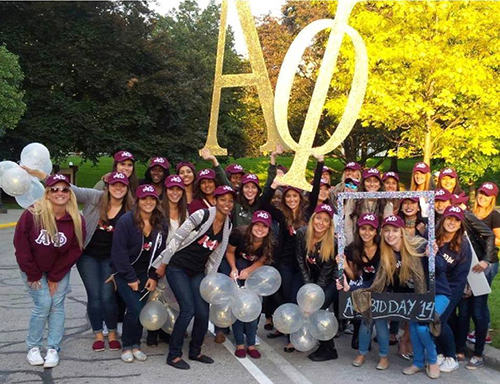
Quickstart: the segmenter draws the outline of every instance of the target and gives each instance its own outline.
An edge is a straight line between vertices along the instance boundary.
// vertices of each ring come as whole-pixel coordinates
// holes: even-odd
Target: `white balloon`
[[[148,302],[141,311],[140,316],[140,321],[143,326],[150,331],[154,331],[160,329],[165,323],[167,321],[168,313],[166,308],[163,304],[156,300]]]
[[[297,331],[303,326],[305,322],[305,318],[303,312],[298,305],[290,303],[282,305],[276,309],[273,315],[273,319],[274,327],[280,332],[285,334],[289,334],[293,333]]]
[[[161,327],[163,331],[167,332],[166,333],[171,335],[173,331],[174,326],[179,314],[179,312],[168,306],[166,306],[167,314],[167,318],[163,326]]]
[[[165,303],[170,307],[176,311],[180,311],[180,308],[176,298],[166,278],[162,278],[158,284],[158,289],[161,290],[162,294],[162,298]]]
[[[251,290],[257,294],[261,296],[269,296],[277,292],[281,285],[282,280],[280,274],[276,268],[269,266],[263,266],[258,268],[253,272],[250,275],[246,280],[245,285],[246,288]]]
[[[24,147],[21,153],[21,164],[29,168],[37,170],[41,170],[45,172],[48,168],[47,164],[50,163],[50,168],[48,175],[52,169],[52,165],[50,162],[50,153],[48,149],[42,144],[38,143],[31,143]]]
[[[336,334],[338,330],[339,325],[337,320],[334,314],[326,310],[318,310],[312,314],[307,321],[307,328],[313,337],[319,340],[325,341],[333,339]]]
[[[219,273],[206,276],[202,281],[200,285],[200,293],[203,299],[208,303],[217,305],[222,304],[232,299],[232,298],[236,292],[236,286],[234,281],[226,275]]]
[[[13,196],[18,196],[23,195],[29,191],[32,185],[31,180],[29,174],[23,169],[19,167],[15,168],[12,168],[3,174],[2,181],[2,188],[8,195]]]
[[[26,209],[32,205],[36,201],[42,198],[45,190],[44,186],[41,182],[36,179],[35,180],[31,179],[31,186],[30,190],[26,193],[22,195],[15,197],[17,203],[22,207]]]
[[[299,306],[303,311],[308,313],[312,313],[320,309],[324,303],[325,299],[325,295],[322,288],[315,284],[306,284],[299,289],[297,296],[297,302]]]
[[[236,317],[234,315],[232,311],[231,305],[231,301],[227,301],[229,302],[219,305],[210,305],[210,313],[209,317],[211,322],[218,327],[222,328],[226,328],[232,325],[236,321]]]
[[[290,335],[290,341],[296,350],[303,352],[309,351],[314,348],[317,344],[317,339],[314,338],[304,325],[299,330],[295,332]]]
[[[0,163],[0,189],[2,185],[2,177],[4,173],[13,168],[16,168],[20,166],[16,163],[11,161],[3,161],[1,162]]]
[[[243,322],[249,322],[253,321],[259,317],[262,311],[262,304],[259,296],[255,293],[249,290],[243,288],[237,290],[236,294],[232,302],[231,308],[234,315],[237,319]]]

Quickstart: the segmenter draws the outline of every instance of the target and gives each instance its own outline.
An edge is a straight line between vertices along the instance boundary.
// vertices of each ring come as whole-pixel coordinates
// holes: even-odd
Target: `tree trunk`
[[[391,160],[390,169],[389,170],[397,173],[399,172],[398,169],[398,164],[397,160],[398,160],[396,156],[392,157],[391,156]]]
[[[431,130],[431,123],[429,120],[427,123],[427,128],[425,134],[425,138],[423,152],[423,160],[426,164],[430,165],[431,158],[432,152]]]

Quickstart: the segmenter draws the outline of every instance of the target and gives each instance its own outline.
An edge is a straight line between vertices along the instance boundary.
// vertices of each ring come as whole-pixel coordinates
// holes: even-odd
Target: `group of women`
[[[296,302],[297,291],[306,283],[315,283],[325,291],[324,310],[332,306],[338,316],[338,291],[352,291],[353,302],[364,319],[351,321],[354,329],[352,346],[359,351],[352,365],[362,366],[372,343],[372,327],[376,328],[380,359],[376,369],[383,370],[389,368],[389,345],[395,343],[399,327],[403,332],[399,344],[399,355],[414,361],[403,373],[414,374],[426,368],[430,378],[455,370],[463,356],[471,316],[475,325],[475,351],[466,368],[474,369],[483,365],[482,354],[487,339],[489,315],[486,295],[476,296],[467,289],[467,276],[473,262],[473,272],[485,273],[490,283],[498,268],[497,247],[500,243],[500,214],[494,209],[498,188],[494,183],[483,183],[478,190],[474,207],[469,211],[455,171],[447,167],[439,173],[436,190],[436,237],[435,310],[441,324],[441,331],[433,324],[387,322],[383,320],[371,320],[369,298],[372,292],[406,292],[425,293],[429,291],[427,231],[428,204],[423,198],[346,200],[344,212],[337,212],[337,193],[352,191],[399,191],[401,185],[397,172],[387,172],[383,175],[375,168],[363,169],[355,162],[347,163],[340,182],[334,187],[331,182],[332,170],[325,166],[323,157],[318,155],[311,193],[280,184],[279,176],[288,170],[276,164],[276,158],[283,150],[279,147],[271,153],[267,181],[263,190],[258,176],[233,163],[224,170],[208,149],[200,153],[214,167],[198,171],[191,162],[180,162],[171,176],[168,159],[161,157],[152,158],[142,181],[136,177],[134,156],[125,150],[115,153],[113,169],[93,189],[76,187],[63,175],[46,175],[39,171],[28,170],[32,175],[45,180],[44,197],[23,213],[16,228],[14,244],[21,273],[35,306],[29,323],[27,360],[31,365],[57,366],[64,327],[64,301],[68,288],[71,265],[76,264],[87,293],[87,312],[94,335],[93,351],[122,350],[121,359],[127,363],[148,359],[141,347],[143,329],[139,319],[140,312],[161,279],[166,279],[181,309],[170,336],[161,331],[148,333],[147,344],[156,346],[159,337],[170,344],[166,364],[179,369],[189,369],[191,365],[183,359],[183,345],[189,323],[194,319],[187,359],[204,364],[214,363],[201,350],[209,321],[209,304],[200,296],[200,284],[205,276],[220,271],[242,284],[254,270],[265,264],[273,265],[281,274],[282,284],[277,294],[264,298],[265,330],[273,330],[272,314],[279,304]],[[246,323],[237,320],[232,327],[238,358],[261,356],[256,345],[258,320]],[[410,189],[417,191],[433,190],[433,182],[429,165],[417,162],[413,169]],[[327,361],[339,357],[332,339],[320,342],[319,348],[308,356],[312,361]],[[337,255],[335,215],[344,214],[346,244],[345,255]],[[46,322],[48,326],[47,353],[42,357],[42,339]],[[216,342],[223,342],[228,330],[216,328]],[[117,332],[120,321],[124,324],[120,343]],[[275,331],[268,334],[269,338],[288,336]],[[285,353],[295,352],[289,341],[284,348]],[[345,278],[338,274],[342,264]],[[82,216],[78,211],[78,204],[83,205]],[[472,261],[473,252],[479,261]]]

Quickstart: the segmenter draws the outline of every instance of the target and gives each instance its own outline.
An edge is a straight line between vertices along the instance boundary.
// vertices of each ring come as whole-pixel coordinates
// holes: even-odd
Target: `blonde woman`
[[[304,284],[314,283],[320,286],[325,292],[325,300],[322,309],[327,309],[333,302],[336,307],[338,304],[338,293],[333,276],[336,263],[334,258],[335,252],[334,226],[333,219],[333,208],[327,204],[322,204],[317,206],[307,225],[297,231],[297,252],[296,254],[299,267],[301,271]],[[331,340],[321,341],[320,346],[316,351],[308,356],[312,361],[324,361],[337,359],[338,355],[333,338]]]
[[[430,166],[424,162],[417,162],[414,166],[412,172],[411,178],[410,191],[428,191],[434,189],[431,181],[432,176]],[[421,197],[419,199],[421,216],[426,218],[428,215],[428,209],[429,205],[425,198]]]
[[[76,198],[70,187],[69,181],[64,175],[56,174],[47,179],[45,191],[43,197],[21,215],[16,228],[14,238],[14,243],[16,258],[20,268],[22,277],[33,300],[35,306],[31,315],[26,343],[29,351],[27,357],[28,362],[32,365],[43,365],[45,369],[58,366],[60,345],[64,332],[65,315],[64,310],[64,300],[69,287],[70,270],[82,254],[85,236],[85,227],[84,220],[79,213]],[[41,355],[42,342],[46,323],[48,323],[47,352],[45,359]]]

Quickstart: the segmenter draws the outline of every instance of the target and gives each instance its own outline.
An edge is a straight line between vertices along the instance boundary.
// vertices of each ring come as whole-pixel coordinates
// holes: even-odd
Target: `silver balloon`
[[[253,321],[259,317],[262,311],[262,304],[259,296],[255,293],[247,289],[241,288],[243,289],[238,289],[232,302],[231,306],[232,312],[237,319],[243,322],[249,322]]]
[[[286,334],[291,334],[299,330],[303,326],[305,322],[305,318],[302,310],[295,304],[288,303],[284,304],[277,308],[273,315],[273,319],[274,327],[280,332]]]
[[[167,314],[167,319],[163,326],[162,325],[162,330],[171,335],[173,331],[174,326],[179,314],[179,312],[168,306],[166,306]]]
[[[162,298],[165,303],[170,307],[176,311],[180,311],[180,308],[176,298],[166,278],[164,278],[160,280],[159,285],[162,292]]]
[[[233,303],[229,302],[219,305],[210,305],[210,312],[209,316],[212,323],[218,327],[222,328],[226,328],[232,325],[236,321],[236,317],[234,315],[232,311],[231,304]]]
[[[302,326],[299,330],[295,332],[290,335],[290,341],[296,350],[303,352],[309,351],[317,345],[317,339],[313,337],[309,331],[308,331],[306,326]]]
[[[331,340],[336,334],[338,330],[339,325],[335,315],[331,312],[324,310],[319,310],[311,314],[311,315],[307,321],[307,328],[313,337],[317,339],[322,341]]]
[[[263,266],[258,268],[253,272],[250,275],[246,280],[245,285],[246,288],[251,290],[257,294],[261,296],[269,296],[277,292],[281,285],[281,276],[277,269],[273,267],[269,266]]]
[[[148,302],[141,311],[140,316],[140,321],[143,326],[150,331],[154,331],[160,329],[165,323],[167,319],[168,315],[167,310],[163,304],[156,300]]]
[[[16,163],[11,161],[4,161],[0,162],[0,189],[2,185],[2,177],[4,173],[13,168],[17,168],[20,166]]]
[[[12,168],[3,174],[2,181],[2,187],[5,192],[6,193],[11,196],[18,196],[26,194],[30,189],[32,185],[30,175],[23,169],[19,167],[15,168]]]
[[[32,178],[31,182],[31,186],[30,190],[26,193],[22,195],[15,197],[17,203],[26,210],[30,206],[36,201],[42,198],[45,190],[44,186],[41,182],[36,179]]]
[[[43,145],[39,143],[31,143],[23,148],[21,155],[21,160],[20,164],[32,169],[43,171],[49,175],[52,169],[52,164],[50,160],[50,154],[48,149]]]
[[[218,305],[230,301],[236,292],[236,286],[234,281],[226,275],[218,273],[206,276],[202,281],[200,285],[200,292],[203,299],[207,302],[211,304]]]
[[[320,309],[324,303],[325,299],[325,295],[322,288],[315,284],[306,284],[299,289],[297,296],[297,302],[299,306],[303,311],[308,313],[312,313]]]

